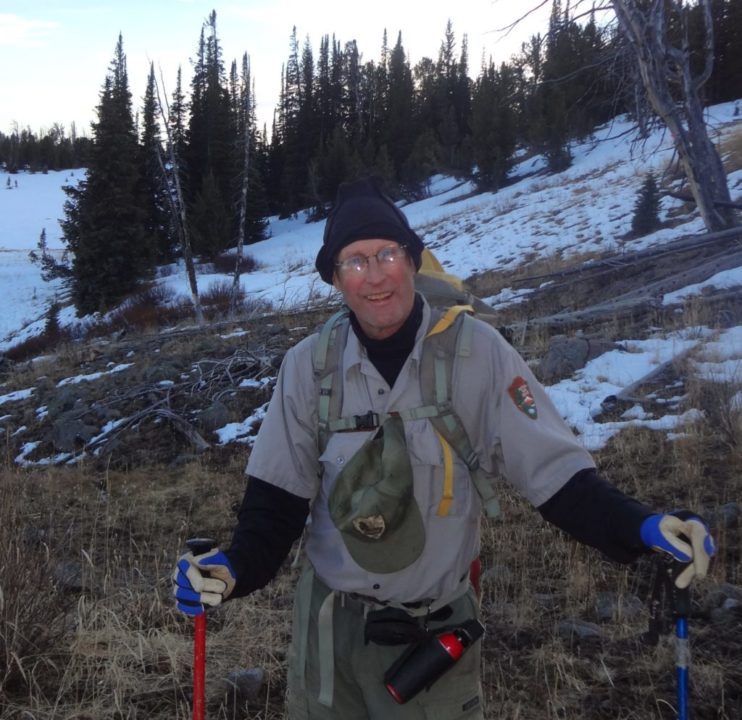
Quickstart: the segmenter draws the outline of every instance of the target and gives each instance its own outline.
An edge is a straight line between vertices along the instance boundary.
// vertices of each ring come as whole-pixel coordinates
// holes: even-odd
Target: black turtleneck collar
[[[423,301],[420,295],[416,293],[412,311],[402,326],[392,335],[383,339],[377,339],[369,338],[362,330],[354,314],[350,312],[350,321],[353,329],[360,342],[366,350],[370,360],[391,387],[394,383],[401,369],[414,346],[418,330],[422,321],[423,311]]]

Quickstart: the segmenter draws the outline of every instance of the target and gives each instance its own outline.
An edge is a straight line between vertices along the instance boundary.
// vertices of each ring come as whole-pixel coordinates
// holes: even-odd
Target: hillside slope
[[[172,609],[169,575],[187,536],[207,534],[227,543],[244,487],[244,465],[286,349],[318,327],[331,311],[337,298],[312,282],[311,262],[323,228],[296,220],[273,224],[274,238],[249,249],[263,267],[242,279],[254,302],[237,319],[216,318],[200,329],[189,320],[168,328],[149,327],[61,345],[42,358],[0,365],[0,414],[5,462],[0,471],[0,716],[10,718],[190,718],[191,626]],[[406,210],[448,268],[468,278],[468,286],[497,309],[491,319],[528,358],[569,422],[593,450],[601,471],[617,486],[659,508],[692,507],[708,518],[720,547],[709,578],[694,588],[691,624],[693,718],[742,719],[742,401],[742,320],[736,258],[739,236],[703,237],[692,209],[674,201],[663,202],[664,229],[649,238],[628,239],[631,205],[645,165],[626,171],[626,144],[597,159],[612,140],[575,149],[575,167],[558,178],[542,175],[529,159],[519,171],[535,173],[495,195],[477,195],[454,179],[438,178],[432,197]],[[484,688],[487,718],[674,719],[673,641],[666,635],[654,646],[643,643],[655,563],[650,556],[628,567],[615,565],[556,532],[502,483],[503,519],[483,524]],[[284,717],[285,660],[292,592],[298,569],[289,558],[276,581],[255,595],[212,612],[209,631],[208,712],[211,717],[274,720]],[[255,670],[263,680],[252,694],[233,692],[225,681],[236,668]],[[162,275],[160,284],[182,289],[179,275]],[[730,184],[739,198],[742,170],[730,172]],[[725,133],[739,127],[730,108]],[[254,299],[274,302],[269,312]],[[618,295],[637,301],[615,305]]]

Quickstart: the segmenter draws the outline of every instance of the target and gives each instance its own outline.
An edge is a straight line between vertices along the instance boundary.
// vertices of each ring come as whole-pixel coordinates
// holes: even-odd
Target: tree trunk
[[[160,97],[159,85],[155,83],[157,98],[161,116],[167,137],[167,144],[168,158],[171,168],[174,188],[169,187],[167,194],[175,220],[184,260],[197,324],[202,325],[204,321],[203,312],[199,297],[197,280],[190,241],[185,201],[180,181],[180,166],[176,154],[168,117]],[[160,153],[158,151],[158,157],[163,174],[166,179],[169,174],[166,169]]]
[[[613,7],[622,33],[626,36],[635,55],[644,87],[651,105],[667,126],[670,131],[691,191],[706,228],[711,232],[733,226],[735,222],[734,211],[728,206],[715,204],[731,202],[725,173],[719,156],[707,133],[699,91],[710,76],[713,62],[713,32],[710,10],[710,0],[699,0],[703,10],[705,38],[704,49],[704,68],[698,76],[693,77],[690,67],[690,49],[687,37],[687,17],[685,9],[681,9],[684,36],[681,48],[670,46],[666,31],[665,4],[662,0],[653,0],[645,10],[634,0],[613,0]],[[672,94],[680,95],[680,103]]]
[[[240,275],[245,237],[245,227],[247,216],[247,205],[249,184],[251,105],[250,72],[246,54],[243,58],[242,78],[243,82],[243,100],[241,109],[243,128],[243,157],[241,186],[239,208],[239,218],[235,267],[230,302],[230,315],[235,316],[237,309],[237,303],[239,295]]]

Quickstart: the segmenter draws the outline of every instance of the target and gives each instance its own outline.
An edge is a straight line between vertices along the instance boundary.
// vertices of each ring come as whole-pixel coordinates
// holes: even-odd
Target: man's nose
[[[366,279],[369,281],[373,282],[384,278],[385,274],[377,257],[374,255],[367,258]]]

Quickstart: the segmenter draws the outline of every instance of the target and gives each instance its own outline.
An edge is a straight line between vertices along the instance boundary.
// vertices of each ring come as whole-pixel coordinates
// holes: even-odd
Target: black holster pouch
[[[364,631],[364,638],[365,644],[372,642],[379,645],[391,646],[398,645],[406,645],[419,642],[427,637],[428,633],[422,626],[418,618],[411,616],[400,608],[389,607],[368,612],[366,619]]]
[[[428,632],[426,640],[409,645],[396,661],[389,667],[384,676],[385,687],[397,703],[404,704],[413,698],[424,689],[428,689],[442,676],[456,664],[470,646],[480,638],[484,632],[484,627],[478,619],[470,619],[456,626],[434,632]]]

